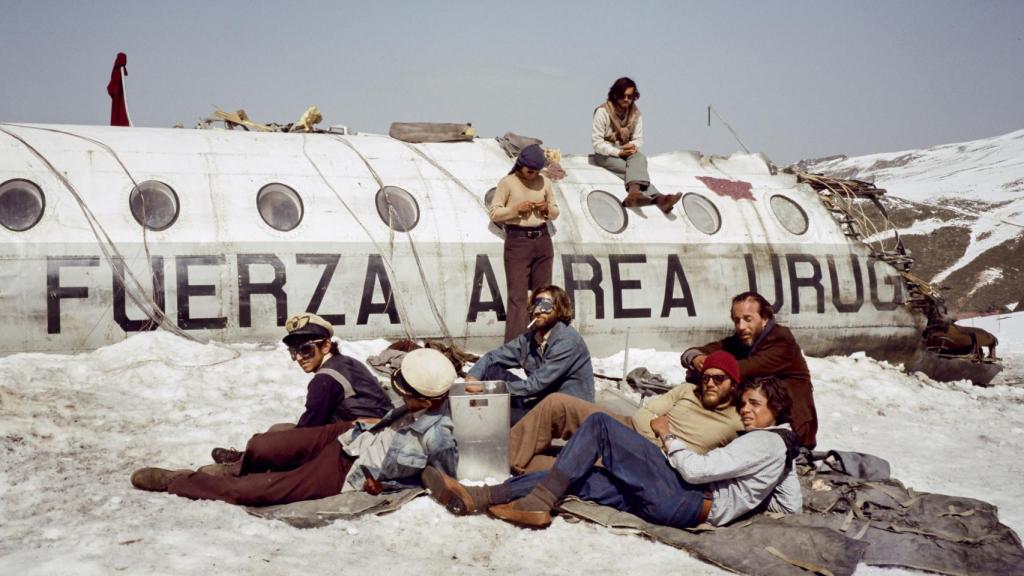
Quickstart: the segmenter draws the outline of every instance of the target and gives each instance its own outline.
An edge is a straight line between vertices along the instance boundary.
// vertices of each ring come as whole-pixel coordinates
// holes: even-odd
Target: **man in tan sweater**
[[[558,217],[559,211],[549,179],[540,172],[546,161],[543,151],[539,145],[534,144],[523,148],[509,174],[499,181],[489,208],[490,219],[505,229],[504,261],[508,304],[507,309],[504,341],[508,343],[526,330],[528,319],[528,291],[535,291],[552,283],[553,247],[547,224]]]
[[[700,386],[684,383],[647,403],[631,417],[611,415],[660,447],[662,443],[652,429],[652,421],[662,420],[667,423],[670,434],[683,442],[690,450],[702,454],[729,443],[743,427],[734,404],[735,392],[739,384],[739,366],[735,358],[725,351],[711,353],[704,361]],[[510,430],[510,452],[512,473],[519,474],[549,469],[556,459],[547,452],[554,438],[567,440],[589,415],[597,412],[610,413],[597,405],[568,395],[556,393],[545,398]]]

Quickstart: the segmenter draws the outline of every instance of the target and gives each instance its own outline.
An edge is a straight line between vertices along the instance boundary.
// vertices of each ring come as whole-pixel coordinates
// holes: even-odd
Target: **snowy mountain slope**
[[[337,522],[320,529],[303,530],[248,515],[240,507],[133,490],[129,483],[130,471],[142,466],[194,467],[208,462],[211,446],[242,446],[250,435],[275,422],[293,420],[301,412],[307,378],[280,347],[201,345],[158,332],[135,335],[119,344],[81,355],[17,354],[0,360],[0,574],[38,575],[321,574],[420,574],[545,573],[566,574],[725,573],[674,548],[584,523],[572,524],[560,518],[546,531],[523,530],[484,516],[456,518],[428,498],[419,498],[392,515]],[[987,500],[1000,507],[1001,521],[1020,533],[1024,530],[1024,462],[1018,457],[1024,434],[1024,387],[975,388],[964,382],[947,384],[909,375],[885,363],[857,356],[809,359],[821,425],[819,447],[870,452],[891,460],[895,475],[915,489],[963,495]],[[1024,370],[1024,314],[1013,314],[998,320],[1007,374],[1019,379]],[[642,365],[676,383],[682,378],[677,351],[630,350],[630,367]],[[382,350],[386,341],[346,342],[342,350],[360,359]],[[622,370],[622,353],[594,361],[597,371],[614,375]],[[858,575],[913,573],[862,567]]]
[[[905,243],[917,259],[914,273],[949,289],[944,293],[952,309],[963,312],[999,309],[1024,300],[1024,213],[1024,129],[997,137],[969,142],[936,146],[925,149],[878,154],[850,158],[843,156],[801,162],[799,166],[809,171],[840,177],[871,181],[888,191],[885,203]]]

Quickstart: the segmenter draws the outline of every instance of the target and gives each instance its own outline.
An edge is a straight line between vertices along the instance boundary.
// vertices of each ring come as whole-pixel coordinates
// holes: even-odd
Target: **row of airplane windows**
[[[138,223],[153,232],[169,229],[178,217],[180,206],[176,192],[166,183],[150,179],[132,188],[129,198],[131,212]],[[28,231],[41,220],[45,206],[45,197],[41,188],[33,182],[23,179],[13,179],[0,184],[0,224],[14,232]],[[301,197],[293,188],[281,183],[270,183],[259,189],[256,199],[258,211],[266,224],[278,231],[286,232],[295,229],[302,221],[304,209]],[[376,193],[375,202],[378,214],[386,225],[397,232],[408,232],[418,224],[420,213],[418,203],[411,193],[399,187],[385,186]],[[587,195],[586,205],[595,222],[608,233],[619,234],[628,227],[628,214],[617,197],[605,190],[593,190]],[[684,195],[681,202],[683,210],[691,224],[701,232],[711,235],[719,231],[722,224],[721,216],[714,203],[700,194],[691,192]],[[806,213],[796,202],[782,195],[773,195],[769,202],[772,211],[782,226],[792,234],[801,235],[807,231],[809,222]],[[496,189],[492,188],[485,194],[485,204],[489,205]]]

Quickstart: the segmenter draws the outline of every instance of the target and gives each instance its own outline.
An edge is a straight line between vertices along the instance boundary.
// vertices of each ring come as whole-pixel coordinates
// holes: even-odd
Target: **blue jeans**
[[[684,481],[659,448],[639,434],[625,426],[607,414],[595,413],[586,419],[559,453],[553,468],[570,480],[567,494],[636,515],[652,523],[682,528],[697,525],[705,490],[704,486],[690,484]],[[544,471],[524,475],[506,481],[510,499],[517,499],[527,495],[551,471]],[[593,466],[598,458],[602,458],[603,468]]]

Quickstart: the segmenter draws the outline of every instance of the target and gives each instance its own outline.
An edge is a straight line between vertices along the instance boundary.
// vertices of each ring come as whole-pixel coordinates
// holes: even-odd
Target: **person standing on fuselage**
[[[522,149],[511,172],[499,181],[489,208],[490,220],[504,227],[506,236],[504,246],[504,262],[506,278],[507,306],[504,341],[508,342],[524,332],[529,318],[528,292],[551,284],[552,276],[553,248],[547,222],[558,218],[559,210],[548,178],[540,173],[546,162],[543,149],[535,143]]]

